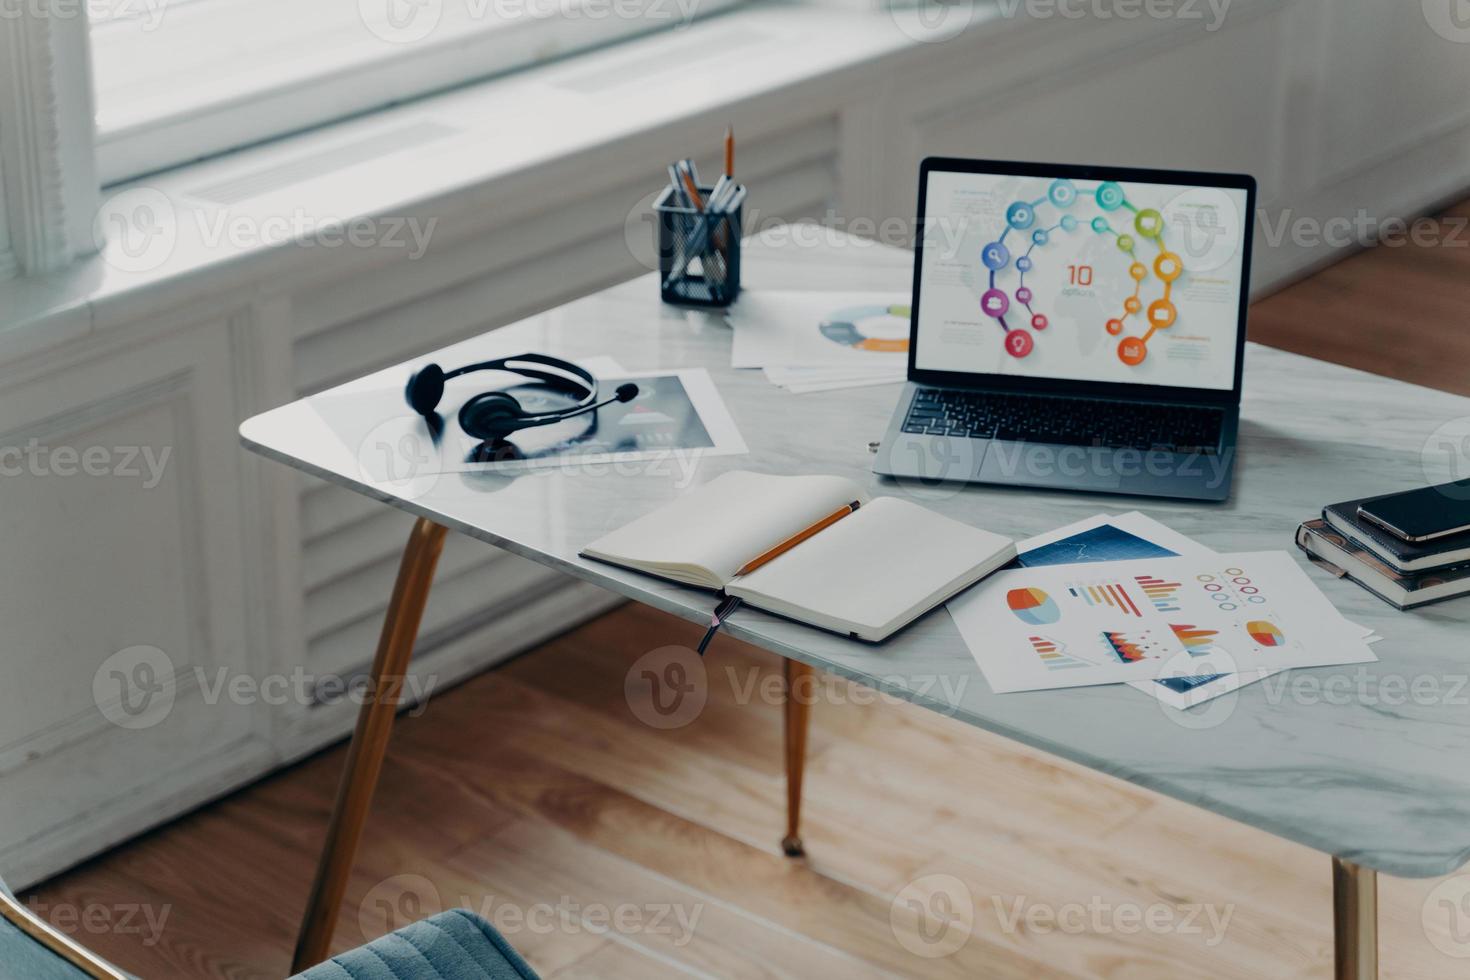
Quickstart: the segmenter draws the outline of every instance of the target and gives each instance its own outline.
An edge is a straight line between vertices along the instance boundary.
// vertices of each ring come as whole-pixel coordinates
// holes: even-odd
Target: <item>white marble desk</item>
[[[937,610],[880,646],[853,642],[746,608],[727,623],[729,633],[790,659],[894,692],[928,708],[1333,855],[1338,888],[1339,977],[1373,977],[1374,871],[1422,878],[1450,873],[1470,859],[1470,691],[1470,598],[1401,614],[1353,585],[1313,568],[1308,573],[1347,617],[1383,633],[1377,665],[1313,670],[1308,688],[1256,685],[1183,715],[1122,687],[992,695],[946,612]],[[397,389],[413,367],[432,359],[448,367],[499,354],[541,350],[572,358],[612,353],[627,367],[708,367],[733,412],[751,452],[699,461],[696,484],[735,467],[778,473],[841,473],[882,494],[907,495],[947,515],[1020,538],[1105,510],[1139,509],[1220,551],[1287,549],[1306,564],[1292,544],[1295,526],[1329,502],[1449,478],[1449,460],[1424,448],[1439,425],[1470,414],[1469,400],[1253,345],[1247,348],[1243,416],[1234,496],[1226,504],[1194,504],[988,487],[906,485],[873,477],[868,443],[882,435],[899,389],[895,385],[796,396],[767,384],[760,372],[729,369],[730,331],[717,316],[662,306],[652,277],[646,276],[358,382]],[[693,621],[708,622],[711,595],[580,558],[580,547],[682,492],[677,473],[590,476],[572,471],[508,478],[449,473],[406,496],[364,478],[352,448],[333,436],[307,398],[252,418],[240,429],[246,447],[431,521]],[[910,253],[839,239],[818,245],[750,241],[744,272],[747,288],[908,289]]]

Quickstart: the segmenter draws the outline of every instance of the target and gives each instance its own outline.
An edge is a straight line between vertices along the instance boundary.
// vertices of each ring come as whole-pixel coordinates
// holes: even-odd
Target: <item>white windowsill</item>
[[[736,0],[615,0],[538,0],[461,0],[313,3],[289,0],[171,0],[166,11],[140,6],[133,16],[93,25],[93,72],[97,80],[97,161],[103,184],[117,183],[318,125],[404,101],[407,96],[456,88],[467,79],[487,80],[664,29],[687,27],[690,21],[732,6]],[[402,23],[388,19],[394,5],[414,13]]]
[[[102,220],[156,220],[153,240],[171,242],[162,261],[131,259],[115,235],[100,253],[60,273],[0,283],[0,361],[31,354],[129,319],[266,278],[275,270],[299,271],[316,249],[294,241],[217,242],[221,224],[279,225],[281,215],[321,222],[410,214],[421,205],[491,188],[497,183],[557,169],[569,161],[586,160],[674,126],[716,149],[726,120],[721,110],[774,93],[799,95],[805,86],[845,82],[854,68],[871,81],[923,54],[925,28],[907,13],[863,12],[791,6],[757,6],[699,21],[685,29],[656,35],[377,113],[108,189]],[[340,166],[225,208],[199,200],[197,190],[415,124],[447,126],[460,132],[354,165]],[[980,30],[1000,19],[994,8],[977,7],[966,30]],[[660,172],[648,172],[649,191],[659,187]]]

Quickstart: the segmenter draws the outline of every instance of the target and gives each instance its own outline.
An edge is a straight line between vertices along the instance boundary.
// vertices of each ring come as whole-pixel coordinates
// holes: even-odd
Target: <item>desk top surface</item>
[[[1181,714],[1126,686],[994,695],[945,611],[936,609],[880,646],[855,642],[746,607],[725,626],[734,636],[1087,766],[1385,873],[1418,878],[1448,874],[1470,857],[1470,597],[1401,613],[1356,586],[1310,566],[1292,544],[1296,525],[1333,501],[1450,479],[1450,459],[1424,449],[1440,425],[1470,416],[1470,400],[1250,344],[1234,495],[1226,504],[1202,504],[978,486],[912,486],[872,476],[869,443],[884,433],[899,387],[890,385],[795,396],[766,382],[761,372],[730,369],[731,332],[719,316],[663,306],[652,276],[644,277],[352,383],[353,389],[385,391],[384,418],[405,413],[401,388],[411,369],[432,359],[447,366],[510,353],[539,350],[575,359],[610,354],[628,369],[705,367],[713,376],[750,449],[750,454],[702,458],[689,479],[674,466],[640,474],[551,470],[515,477],[452,473],[403,491],[365,478],[353,448],[334,435],[308,397],[255,417],[240,428],[246,447],[299,469],[695,622],[708,622],[711,594],[579,558],[584,545],[727,470],[842,474],[880,494],[906,496],[949,516],[1019,539],[1105,511],[1142,511],[1219,551],[1288,550],[1347,618],[1381,632],[1377,664],[1290,672]],[[908,291],[911,253],[823,234],[748,241],[744,264],[745,287]]]

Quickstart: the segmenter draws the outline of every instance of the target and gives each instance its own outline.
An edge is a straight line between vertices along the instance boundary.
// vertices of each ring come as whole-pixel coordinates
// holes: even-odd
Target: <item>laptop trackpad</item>
[[[991,440],[980,469],[979,479],[985,482],[1095,490],[1117,490],[1122,482],[1122,470],[1116,463],[1116,450],[1100,447],[1050,444],[1003,440]]]

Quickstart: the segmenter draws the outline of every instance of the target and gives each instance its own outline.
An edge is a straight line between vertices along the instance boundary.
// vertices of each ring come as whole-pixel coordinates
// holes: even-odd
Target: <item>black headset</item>
[[[618,387],[613,397],[598,401],[598,381],[591,373],[571,362],[547,355],[528,353],[473,364],[446,372],[437,364],[431,363],[412,374],[404,392],[410,406],[425,419],[436,439],[444,426],[437,407],[449,379],[477,371],[503,371],[541,382],[551,389],[577,399],[575,406],[546,412],[528,412],[509,392],[497,390],[481,393],[466,401],[458,413],[459,424],[466,434],[492,446],[500,446],[518,430],[553,424],[592,412],[613,402],[626,403],[639,395],[637,384],[626,383]]]

